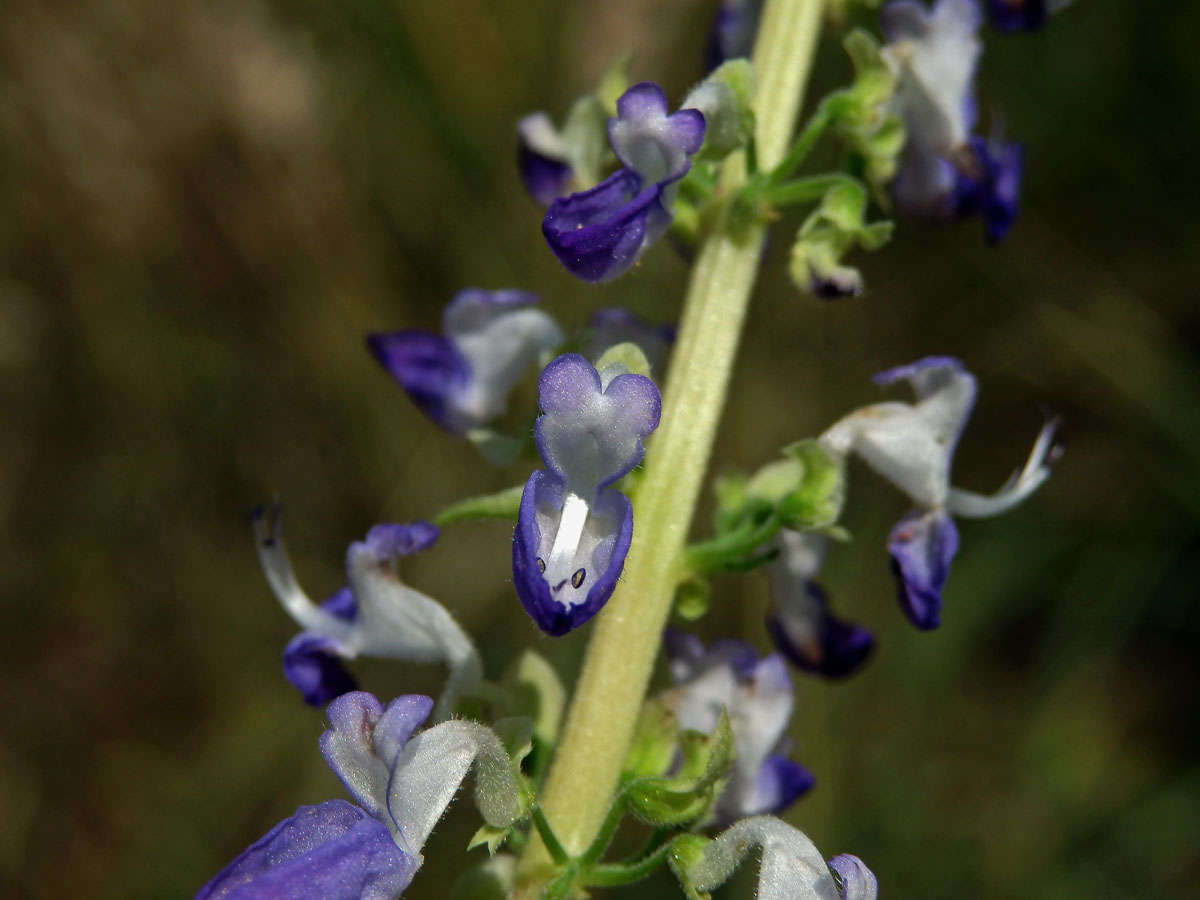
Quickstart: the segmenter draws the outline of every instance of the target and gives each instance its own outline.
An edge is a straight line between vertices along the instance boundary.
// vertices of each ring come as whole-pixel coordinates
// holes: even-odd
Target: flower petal
[[[567,147],[545,112],[538,112],[521,118],[517,125],[518,149],[518,170],[525,189],[538,204],[545,207],[558,197],[566,193],[573,177]]]
[[[898,597],[903,610],[913,624],[922,629],[934,629],[940,624],[941,593],[948,577],[950,565],[957,550],[959,541],[957,530],[951,517],[943,512],[936,511],[923,514],[911,512],[893,528],[888,540],[888,549],[891,556],[893,573],[897,579]]]
[[[562,265],[578,278],[587,282],[603,282],[618,277],[630,268],[646,248],[665,233],[672,218],[662,203],[662,187],[656,183],[645,187],[636,174],[621,168],[599,184],[587,190],[554,200],[546,214],[542,228],[546,241]]]
[[[662,184],[674,181],[685,175],[691,165],[689,157],[700,149],[705,133],[705,117],[696,109],[684,109],[668,116],[666,96],[658,84],[643,82],[628,88],[617,101],[617,117],[608,120],[608,139],[621,163],[644,183]]]
[[[553,636],[562,635],[587,621],[601,609],[614,590],[631,542],[633,525],[632,507],[627,497],[614,489],[602,491],[588,509],[582,532],[568,568],[570,574],[552,585],[546,578],[546,568],[561,519],[566,490],[562,481],[546,470],[536,470],[525,486],[513,542],[513,567],[515,587],[524,608],[542,631]]]
[[[406,392],[415,404],[441,427],[452,434],[461,435],[472,423],[466,421],[458,411],[459,397],[473,378],[470,364],[448,338],[418,329],[390,333],[374,333],[367,336],[367,345],[373,356]]]
[[[858,857],[850,854],[841,854],[832,858],[828,862],[829,866],[838,874],[840,882],[840,900],[877,900],[878,886],[876,876]]]
[[[356,689],[357,683],[341,662],[341,657],[345,655],[343,646],[328,637],[303,631],[287,645],[283,653],[283,670],[286,678],[301,694],[305,702],[313,706],[323,706],[335,698]]]
[[[394,836],[399,835],[400,824],[393,821],[387,810],[388,785],[397,760],[414,731],[427,719],[433,707],[433,700],[422,695],[404,695],[393,700],[385,707],[369,692],[358,691],[342,695],[330,704],[326,714],[332,727],[320,736],[319,745],[326,762],[356,801],[373,816],[388,825]],[[397,844],[416,856],[420,847],[411,847],[400,840]]]
[[[385,826],[362,810],[342,800],[332,800],[313,806],[302,806],[290,817],[282,821],[206,884],[194,900],[296,900],[389,900],[399,895],[411,882],[420,861],[398,848]]]

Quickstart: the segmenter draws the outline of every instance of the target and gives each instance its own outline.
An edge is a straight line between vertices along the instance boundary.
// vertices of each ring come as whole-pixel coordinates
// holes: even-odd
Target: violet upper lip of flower
[[[780,812],[811,787],[815,781],[811,773],[779,752],[786,743],[786,733],[793,706],[793,690],[781,657],[774,653],[760,660],[752,647],[740,641],[729,639],[714,641],[707,649],[696,636],[668,629],[664,637],[672,679],[677,686],[663,697],[682,728],[712,733],[723,707],[728,715],[736,753],[732,775],[715,808],[718,819],[726,823],[743,816]]]
[[[252,522],[260,562],[276,598],[304,630],[289,644],[284,655],[284,673],[312,705],[320,705],[355,687],[339,660],[366,656],[422,662],[446,662],[450,672],[436,712],[439,719],[451,713],[455,698],[476,688],[483,677],[479,654],[470,638],[441,604],[400,581],[393,568],[394,559],[432,547],[439,535],[438,528],[422,520],[408,525],[388,524],[374,526],[363,541],[351,543],[346,555],[348,586],[319,606],[312,603],[295,579],[283,534],[280,510],[276,507],[270,525],[263,510],[257,511]]]
[[[575,276],[587,282],[605,282],[626,272],[647,248],[665,234],[672,218],[671,210],[677,183],[691,167],[690,157],[700,149],[705,134],[705,118],[698,110],[684,109],[668,115],[666,96],[658,85],[646,82],[632,86],[617,100],[617,116],[608,120],[608,137],[622,168],[591,189],[553,200],[543,222],[543,234],[559,261]]]
[[[443,335],[417,330],[369,334],[367,345],[377,360],[411,397],[414,403],[446,431],[460,437],[491,422],[504,413],[508,395],[529,368],[564,341],[562,331],[549,315],[534,307],[539,298],[534,294],[516,290],[487,291],[470,287],[457,293],[443,312]]]
[[[633,518],[629,498],[610,486],[639,463],[643,454],[642,441],[657,427],[661,406],[660,394],[649,377],[612,371],[599,372],[579,354],[564,354],[548,364],[539,381],[539,402],[544,413],[534,424],[535,443],[548,468],[531,473],[523,494],[513,544],[514,582],[522,604],[541,630],[558,636],[584,623],[606,603],[618,579],[632,538]]]
[[[891,369],[874,377],[881,386],[907,379],[916,394],[916,404],[889,402],[864,407],[834,424],[819,439],[827,450],[843,458],[852,452],[909,496],[916,505],[893,529],[888,542],[902,607],[917,628],[935,628],[940,622],[941,594],[959,541],[952,515],[970,518],[997,515],[1020,503],[1045,481],[1060,451],[1053,441],[1058,421],[1051,419],[1042,428],[1024,466],[995,494],[986,496],[950,486],[950,471],[955,447],[973,407],[976,391],[975,379],[958,360],[947,357],[928,357],[912,364]]]

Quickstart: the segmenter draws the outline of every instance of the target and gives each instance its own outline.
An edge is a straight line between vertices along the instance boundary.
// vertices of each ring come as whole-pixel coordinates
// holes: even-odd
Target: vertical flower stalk
[[[684,544],[707,467],[761,253],[764,231],[761,225],[736,232],[724,214],[700,250],[686,296],[678,342],[673,353],[660,427],[646,454],[645,473],[634,497],[637,526],[622,582],[597,620],[556,756],[542,794],[541,807],[567,852],[579,855],[596,835],[611,802],[651,675],[681,567]],[[822,18],[824,0],[768,0],[753,57],[758,83],[755,101],[758,165],[767,170],[780,161],[793,133]],[[534,840],[522,861],[520,880],[530,893],[548,875],[548,853]],[[745,180],[745,158],[738,152],[726,162],[720,178],[729,195]]]

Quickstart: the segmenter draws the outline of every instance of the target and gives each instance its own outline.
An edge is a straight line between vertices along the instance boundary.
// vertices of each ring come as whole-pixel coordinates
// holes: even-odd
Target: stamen
[[[580,567],[573,575],[571,581],[572,587],[576,589],[580,588],[586,577],[586,569]]]
[[[564,500],[559,525],[546,566],[547,580],[552,584],[558,583],[566,579],[574,564],[574,560],[589,513],[589,504],[581,496],[569,491]]]

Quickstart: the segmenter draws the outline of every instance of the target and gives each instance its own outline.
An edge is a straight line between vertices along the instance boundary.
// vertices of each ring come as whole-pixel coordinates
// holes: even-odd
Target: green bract
[[[683,762],[677,775],[666,777],[647,777],[630,783],[625,789],[630,810],[639,818],[656,826],[675,826],[702,820],[708,816],[729,775],[734,757],[732,732],[723,709],[712,736],[689,730],[680,734]]]

